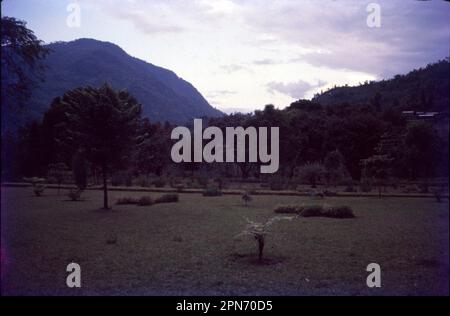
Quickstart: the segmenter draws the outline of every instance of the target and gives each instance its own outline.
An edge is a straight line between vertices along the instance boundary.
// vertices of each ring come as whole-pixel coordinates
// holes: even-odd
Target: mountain
[[[352,104],[364,104],[376,102],[382,105],[391,106],[397,106],[407,110],[449,112],[450,71],[449,62],[449,58],[419,69],[414,70],[405,75],[397,75],[392,79],[373,82],[367,82],[358,86],[351,87],[347,86],[341,87],[336,87],[315,96],[311,101],[325,105],[341,104],[345,102]]]
[[[47,45],[51,52],[45,60],[46,69],[43,77],[44,81],[37,86],[33,91],[27,107],[28,116],[39,117],[48,109],[53,98],[62,96],[64,92],[77,87],[90,85],[96,87],[106,82],[116,89],[127,90],[142,104],[143,116],[148,118],[153,122],[159,121],[184,124],[194,118],[203,116],[214,117],[223,115],[220,111],[212,107],[198,91],[188,82],[178,77],[174,72],[154,65],[133,57],[129,55],[117,45],[92,39],[80,39],[70,42],[58,42]]]

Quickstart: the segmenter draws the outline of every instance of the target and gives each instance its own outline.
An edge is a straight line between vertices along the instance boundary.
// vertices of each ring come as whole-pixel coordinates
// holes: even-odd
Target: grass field
[[[114,205],[111,211],[100,210],[102,196],[100,191],[88,191],[84,193],[84,201],[71,202],[64,195],[58,196],[55,190],[47,190],[43,197],[34,197],[31,188],[2,188],[1,231],[2,245],[2,272],[1,289],[3,295],[99,295],[292,295],[449,295],[449,208],[448,199],[439,204],[433,199],[409,198],[384,198],[340,197],[315,200],[305,197],[277,196],[254,196],[249,207],[245,207],[239,196],[204,197],[199,194],[180,194],[180,202],[139,207],[134,205]],[[256,260],[256,242],[247,236],[235,237],[245,226],[244,216],[254,220],[265,220],[275,215],[272,211],[276,205],[288,203],[322,203],[352,206],[356,219],[302,218],[279,222],[272,227],[273,233],[267,237],[265,256],[267,260],[259,265]],[[77,289],[66,288],[66,265],[73,261],[81,265],[82,288]],[[371,261],[381,265],[382,288],[371,289],[366,286],[366,267]],[[139,197],[145,193],[110,192],[110,202],[124,196]],[[146,194],[158,198],[158,193]]]

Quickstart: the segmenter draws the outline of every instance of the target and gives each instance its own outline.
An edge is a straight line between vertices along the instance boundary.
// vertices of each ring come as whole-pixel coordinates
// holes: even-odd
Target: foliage
[[[116,204],[119,205],[137,204],[138,204],[139,200],[135,198],[129,197],[121,197],[117,199]]]
[[[137,101],[128,93],[123,91],[117,92],[106,84],[98,89],[90,87],[76,89],[66,92],[59,103],[53,104],[53,107],[62,107],[65,111],[65,118],[59,125],[58,141],[70,151],[76,152],[82,150],[90,162],[101,167],[103,177],[104,195],[103,209],[109,208],[107,194],[107,179],[112,169],[117,167],[124,163],[131,150],[135,146],[137,131],[140,120],[141,108]]]
[[[252,197],[249,191],[245,191],[242,195],[241,197],[243,201],[244,201],[246,206],[248,206],[248,204],[251,200],[252,202]]]
[[[79,188],[74,188],[76,189],[71,189],[68,194],[68,196],[72,201],[76,201],[80,200],[83,190]]]
[[[44,192],[45,188],[45,185],[41,184],[38,184],[33,187],[33,191],[36,196],[42,196]]]
[[[44,69],[43,61],[49,52],[49,49],[43,46],[43,42],[35,37],[35,33],[26,27],[26,22],[10,17],[2,16],[1,21],[1,100],[2,108],[8,104],[12,104],[16,106],[23,107],[27,99],[30,97],[32,89],[41,78],[41,75]],[[15,110],[10,107],[9,111]]]
[[[144,196],[140,198],[139,199],[137,203],[138,206],[146,206],[153,205],[154,203],[153,199],[149,196]]]
[[[166,181],[161,177],[158,177],[158,178],[152,181],[152,184],[157,188],[161,188],[165,186],[166,185]]]
[[[203,196],[207,196],[212,197],[217,196],[221,196],[222,194],[221,190],[215,187],[207,187],[203,192]]]
[[[270,232],[269,228],[275,223],[282,220],[290,220],[294,217],[280,216],[276,216],[271,218],[264,223],[251,221],[246,218],[247,224],[244,230],[237,236],[244,235],[249,235],[253,237],[257,241],[258,247],[258,257],[260,261],[263,259],[263,252],[265,244],[265,239],[266,235]]]
[[[323,206],[319,205],[308,205],[306,206],[301,206],[299,209],[299,215],[303,217],[312,217],[323,216],[324,214],[324,210]]]
[[[325,169],[322,164],[316,163],[308,163],[299,168],[299,177],[301,181],[305,181],[310,184],[313,188],[316,187],[317,182],[322,178],[325,172]]]
[[[299,214],[299,213],[301,210],[298,206],[294,205],[278,205],[274,210],[275,213],[293,214]]]
[[[347,206],[332,206],[325,209],[324,215],[325,217],[338,218],[354,218],[355,216],[351,207]]]
[[[178,202],[179,200],[179,195],[177,194],[164,194],[155,200],[154,203],[167,203]]]

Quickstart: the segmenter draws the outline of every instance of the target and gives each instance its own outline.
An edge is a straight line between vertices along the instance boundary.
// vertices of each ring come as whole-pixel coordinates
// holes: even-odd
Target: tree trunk
[[[258,257],[259,261],[261,261],[263,257],[264,241],[264,237],[262,236],[258,236],[258,239],[257,237],[259,252]]]
[[[109,209],[108,200],[107,182],[107,177],[106,166],[103,166],[102,170],[103,176],[103,182],[104,200],[104,204],[103,208],[105,209]]]

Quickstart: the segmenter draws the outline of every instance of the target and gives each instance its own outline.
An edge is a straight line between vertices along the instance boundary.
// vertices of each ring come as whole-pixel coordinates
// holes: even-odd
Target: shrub
[[[337,196],[338,194],[336,191],[324,190],[323,193],[325,196]]]
[[[135,182],[138,186],[143,187],[149,187],[149,183],[150,184],[147,176],[143,175],[139,175],[136,179]]]
[[[137,203],[138,206],[148,206],[154,204],[154,203],[153,199],[149,196],[144,196],[140,198]]]
[[[286,187],[286,182],[283,178],[279,177],[275,177],[269,180],[269,184],[270,190],[279,191],[284,190]]]
[[[221,190],[217,189],[219,188],[212,187],[208,187],[210,188],[206,188],[203,192],[203,196],[221,196],[222,194]]]
[[[41,184],[38,184],[34,186],[33,191],[36,196],[42,196],[44,192],[45,188],[45,186]]]
[[[297,206],[293,205],[278,205],[274,210],[275,213],[295,214],[298,214],[300,210],[301,209]]]
[[[117,205],[125,205],[134,204],[138,204],[138,199],[130,197],[120,197],[122,198],[118,198],[116,202]]]
[[[310,206],[305,206],[299,207],[299,215],[303,217],[310,217],[323,216],[324,214],[324,209],[322,206],[318,205],[308,205]]]
[[[122,172],[118,172],[112,175],[111,180],[111,185],[114,186],[131,186],[132,184],[132,179],[131,175],[128,172],[124,171],[120,171]]]
[[[366,192],[371,192],[372,190],[372,185],[369,180],[365,179],[366,180],[361,181],[360,186],[360,191],[363,192],[368,193]]]
[[[248,205],[248,201],[249,203],[252,199],[252,196],[251,196],[249,191],[247,191],[243,193],[241,198],[242,198],[245,203],[246,207]]]
[[[354,218],[355,216],[352,209],[348,206],[337,206],[335,207],[331,207],[327,208],[325,212],[324,211],[324,216],[334,218]]]
[[[348,185],[344,190],[344,192],[348,192],[350,193],[357,192],[352,185]]]
[[[68,192],[68,197],[73,201],[77,201],[81,198],[82,190],[79,188],[75,188],[77,189],[71,189],[69,193]]]
[[[178,194],[164,194],[155,200],[154,203],[168,203],[177,202],[179,201],[179,197]]]
[[[162,178],[160,177],[152,181],[152,184],[157,188],[161,188],[165,186],[166,185],[166,181]]]

